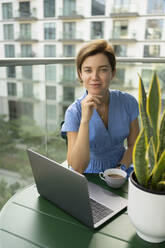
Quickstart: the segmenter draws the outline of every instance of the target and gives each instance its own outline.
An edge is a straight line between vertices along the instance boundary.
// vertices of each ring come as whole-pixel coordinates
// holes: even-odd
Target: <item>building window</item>
[[[15,46],[10,44],[5,44],[5,57],[15,57]]]
[[[67,105],[63,106],[62,108],[62,112],[63,120],[65,118],[65,114],[67,109],[69,105],[68,103]]]
[[[21,115],[20,104],[18,102],[14,101],[8,101],[9,115],[10,120],[19,118]]]
[[[22,66],[22,79],[25,80],[23,79],[27,80],[25,79],[32,80],[33,77],[32,72],[32,66],[31,65],[29,66]]]
[[[9,83],[7,83],[8,91],[8,96],[16,96],[17,94],[17,92],[16,83],[7,82]]]
[[[64,57],[74,57],[75,55],[75,45],[64,45],[63,48],[63,53]]]
[[[20,24],[20,37],[18,37],[24,40],[27,39],[31,39],[31,24],[27,23],[23,23],[25,24]]]
[[[128,21],[126,20],[122,20],[120,21],[114,21],[113,26],[113,38],[116,38],[114,39],[118,38],[127,37],[128,33]]]
[[[165,90],[165,72],[164,68],[159,68],[161,69],[157,70],[159,81],[160,79],[160,85],[163,90]]]
[[[148,5],[147,10],[149,14],[164,14],[165,12],[165,1],[163,0],[148,0]]]
[[[99,39],[104,37],[104,22],[92,22],[91,25],[91,39]]]
[[[8,66],[7,69],[7,78],[15,78],[16,76],[15,66]]]
[[[56,57],[56,45],[44,45],[44,56],[47,57]]]
[[[24,2],[20,2],[19,5],[19,9],[20,17],[30,17],[31,16],[30,9],[30,2],[28,1]]]
[[[35,56],[33,52],[32,51],[32,45],[24,44],[26,45],[21,45],[21,57],[34,57]]]
[[[114,76],[113,82],[114,84],[119,83],[117,84],[123,85],[125,81],[125,69],[123,68],[117,68],[115,78]]]
[[[56,65],[45,65],[45,77],[46,81],[54,81],[55,83],[56,77]]]
[[[105,0],[92,0],[92,16],[99,15],[105,15]]]
[[[33,103],[26,102],[22,102],[21,105],[21,109],[22,115],[25,115],[32,119],[33,119],[33,112],[34,106],[33,108]]]
[[[9,111],[9,116],[10,120],[13,119],[17,119],[22,116],[24,115],[30,117],[32,120],[33,118],[33,103],[24,102],[12,101],[8,101]]]
[[[62,81],[66,83],[68,82],[71,83],[75,82],[76,78],[76,70],[74,65],[64,65],[63,68],[63,79]]]
[[[51,100],[56,100],[56,87],[54,86],[46,86],[46,99]]]
[[[63,25],[63,38],[66,39],[75,39],[76,35],[76,23],[74,22],[64,22]]]
[[[2,11],[3,19],[12,19],[13,18],[12,9],[12,3],[2,3]]]
[[[150,19],[146,21],[146,27],[145,38],[148,39],[161,39],[162,32],[163,20],[161,19]]]
[[[159,57],[160,55],[160,46],[158,45],[144,45],[144,57]]]
[[[121,57],[126,57],[127,55],[127,45],[114,45],[114,49],[116,56]]]
[[[131,11],[129,10],[130,8],[131,0],[114,0],[113,3],[113,9],[112,7],[113,11],[113,12],[118,13],[127,12]]]
[[[14,35],[13,24],[5,24],[3,25],[4,29],[4,40],[13,40],[14,39]]]
[[[56,118],[56,107],[57,106],[48,104],[46,105],[47,113],[47,118],[50,119],[55,120]]]
[[[45,40],[49,40],[56,39],[56,28],[55,23],[44,23],[44,38]]]
[[[63,87],[63,101],[66,101],[73,102],[75,98],[75,89],[72,87]]]
[[[33,96],[33,84],[31,83],[23,83],[23,97],[32,98]]]
[[[55,17],[55,0],[44,0],[44,17]]]
[[[76,1],[74,0],[63,0],[63,15],[66,16],[72,15],[76,13]]]
[[[142,69],[142,74],[141,74],[143,79],[144,85],[148,87],[149,87],[151,81],[152,75],[152,70],[150,69]]]

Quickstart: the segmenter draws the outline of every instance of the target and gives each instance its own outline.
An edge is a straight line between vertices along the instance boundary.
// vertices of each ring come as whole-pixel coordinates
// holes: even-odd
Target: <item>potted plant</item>
[[[134,171],[131,175],[129,180],[128,201],[128,214],[132,223],[135,228],[138,235],[143,239],[150,242],[157,243],[165,241],[165,109],[160,120],[161,113],[161,94],[159,80],[155,71],[150,86],[148,95],[147,97],[141,77],[139,75],[139,105],[141,124],[141,130],[134,145],[133,156]]]

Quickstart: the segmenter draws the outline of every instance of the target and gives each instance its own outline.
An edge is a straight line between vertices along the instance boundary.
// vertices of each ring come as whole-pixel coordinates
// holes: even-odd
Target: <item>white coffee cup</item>
[[[125,182],[127,178],[127,173],[124,171],[120,169],[116,168],[111,168],[113,169],[108,169],[103,172],[105,173],[101,172],[99,174],[100,178],[106,182],[108,186],[109,186],[113,188],[118,188],[122,187]]]

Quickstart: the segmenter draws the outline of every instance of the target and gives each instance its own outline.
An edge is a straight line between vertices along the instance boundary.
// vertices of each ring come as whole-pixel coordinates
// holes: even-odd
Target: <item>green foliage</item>
[[[7,121],[6,120],[6,116],[4,115],[0,115],[0,153],[7,153],[9,150],[14,149],[15,145],[15,134],[14,129],[12,129],[13,124],[11,122]]]
[[[139,104],[141,123],[142,129],[135,143],[133,153],[133,160],[135,171],[136,177],[139,184],[147,188],[158,190],[165,190],[165,110],[162,116],[160,123],[159,122],[160,115],[161,109],[161,97],[160,86],[158,78],[156,72],[155,72],[153,76],[149,91],[148,98],[146,95],[144,87],[143,82],[139,75]]]
[[[20,187],[20,184],[17,182],[16,182],[13,184],[9,186],[8,186],[7,182],[3,179],[1,179],[0,182],[0,210],[3,206]]]
[[[31,168],[26,151],[27,147],[33,148],[40,153],[53,159],[60,163],[64,161],[66,157],[67,148],[65,142],[60,135],[60,127],[54,131],[49,131],[44,127],[42,128],[35,123],[35,121],[23,115],[20,119],[8,120],[6,116],[0,115],[0,168],[11,171],[19,173],[24,182],[28,184],[32,182],[33,178]],[[4,205],[9,198],[14,194],[17,188],[23,187],[23,185],[19,185],[18,182],[14,184],[9,186],[3,179],[0,183],[0,208]]]
[[[45,133],[44,129],[39,126],[35,124],[35,121],[26,116],[22,116],[19,121],[19,125],[20,125],[18,132],[22,142],[28,144],[26,143],[31,143],[35,144],[36,143],[40,143],[45,135]]]

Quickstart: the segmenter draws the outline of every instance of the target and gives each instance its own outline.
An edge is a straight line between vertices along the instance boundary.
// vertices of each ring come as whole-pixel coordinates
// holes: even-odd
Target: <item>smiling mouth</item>
[[[90,86],[101,86],[101,84],[90,84]]]

